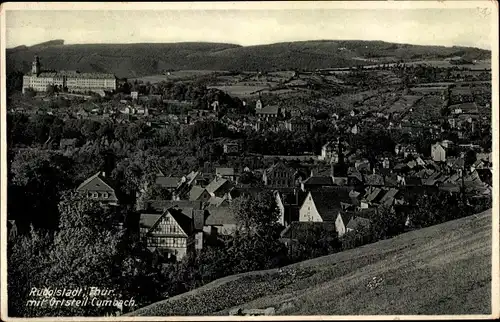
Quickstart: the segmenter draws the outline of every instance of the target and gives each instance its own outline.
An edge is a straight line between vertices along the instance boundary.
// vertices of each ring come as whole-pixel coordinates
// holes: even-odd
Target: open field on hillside
[[[427,122],[431,122],[433,120],[439,119],[443,102],[442,98],[439,96],[433,95],[425,96],[413,106],[413,111],[409,114],[409,119],[413,121],[419,121],[423,123]]]
[[[265,89],[269,89],[271,87],[264,85],[257,85],[253,86],[247,85],[230,85],[226,86],[222,85],[224,86],[209,86],[212,88],[216,88],[221,90],[227,93],[232,96],[239,97],[244,96],[248,96],[252,95],[261,90]]]
[[[128,314],[134,316],[209,315],[227,315],[231,309],[238,308],[249,309],[274,307],[278,315],[335,315],[474,314],[491,314],[491,209],[483,213],[401,235],[397,237],[339,253],[302,262],[285,267],[283,271],[273,270],[253,272],[231,276],[215,281],[193,291],[151,305]]]
[[[179,71],[173,71],[168,74],[162,74],[146,76],[130,79],[133,80],[140,80],[144,82],[157,83],[163,81],[173,81],[188,80],[197,77],[201,76],[208,75],[215,73],[217,71],[205,70],[181,70]]]
[[[449,62],[450,61],[444,60],[424,60],[420,61],[416,61],[405,63],[408,65],[423,65],[444,68],[456,67],[476,70],[481,69],[487,69],[491,68],[491,60],[480,60],[478,61],[474,64],[454,65]]]

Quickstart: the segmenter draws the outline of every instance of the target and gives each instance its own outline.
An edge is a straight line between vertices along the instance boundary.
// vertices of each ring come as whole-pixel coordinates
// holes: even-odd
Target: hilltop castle
[[[32,66],[31,72],[23,76],[23,86],[22,90],[24,94],[26,89],[31,88],[39,92],[44,92],[47,90],[47,86],[51,85],[56,86],[60,91],[75,92],[89,92],[116,91],[117,83],[116,77],[112,74],[96,73],[81,73],[77,71],[42,71],[39,57],[35,56]]]

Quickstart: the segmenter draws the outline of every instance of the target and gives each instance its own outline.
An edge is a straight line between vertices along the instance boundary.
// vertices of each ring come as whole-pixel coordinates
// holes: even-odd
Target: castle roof
[[[80,79],[114,79],[116,78],[114,74],[106,73],[83,73],[76,71],[42,71],[36,76],[40,78],[59,77],[75,78]],[[31,71],[25,75],[28,76],[35,76]]]

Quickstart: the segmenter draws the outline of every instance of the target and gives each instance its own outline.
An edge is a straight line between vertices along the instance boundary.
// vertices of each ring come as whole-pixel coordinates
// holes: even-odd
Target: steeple
[[[32,64],[32,72],[33,74],[38,76],[40,74],[41,70],[41,66],[38,55],[37,57],[36,55]]]

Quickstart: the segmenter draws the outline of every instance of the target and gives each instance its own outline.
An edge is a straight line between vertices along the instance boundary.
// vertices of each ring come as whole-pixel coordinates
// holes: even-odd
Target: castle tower
[[[41,66],[38,55],[37,57],[36,55],[32,64],[32,72],[33,74],[38,76],[40,74],[41,70]]]

